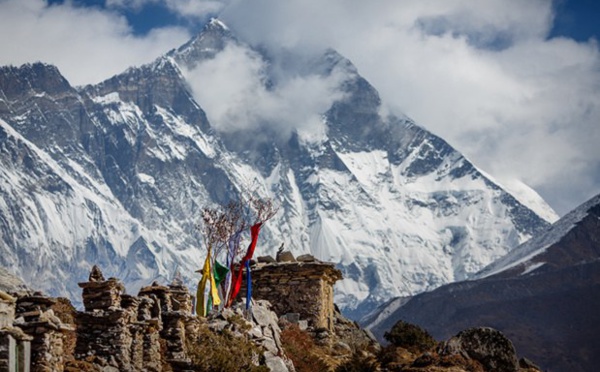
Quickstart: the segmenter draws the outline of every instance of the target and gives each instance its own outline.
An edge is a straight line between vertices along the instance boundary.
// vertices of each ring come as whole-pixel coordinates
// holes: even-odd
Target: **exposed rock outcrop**
[[[499,331],[488,327],[483,327],[479,328],[471,328],[461,332],[440,345],[438,353],[442,356],[460,355],[466,358],[475,360],[482,364],[486,371],[495,372],[517,372],[519,369],[519,365],[516,352],[512,342]]]
[[[247,311],[244,304],[241,302],[235,303],[232,307],[210,314],[207,318],[209,328],[216,332],[228,331],[239,337],[247,337],[249,341],[264,349],[264,354],[265,364],[272,371],[284,372],[294,371],[293,365],[286,355],[281,342],[281,330],[279,326],[279,318],[271,309],[272,305],[268,301],[262,300],[252,301],[251,311]]]

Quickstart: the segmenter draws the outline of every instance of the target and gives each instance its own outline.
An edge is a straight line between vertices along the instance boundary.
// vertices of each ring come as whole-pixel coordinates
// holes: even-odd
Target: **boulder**
[[[519,368],[516,352],[512,342],[499,331],[491,328],[483,327],[464,330],[440,345],[438,352],[441,356],[450,355],[460,355],[477,361],[483,365],[486,371],[495,372],[517,372]]]
[[[266,255],[268,256],[261,256],[257,257],[257,262],[260,263],[275,263],[276,261],[272,256]]]
[[[285,362],[282,358],[271,352],[266,352],[265,355],[265,363],[271,372],[289,372],[289,370]]]
[[[252,313],[254,320],[258,325],[262,326],[266,326],[277,325],[278,321],[277,315],[272,311],[265,307],[261,306],[253,306]]]
[[[277,262],[296,262],[296,260],[292,253],[289,251],[281,251],[283,252],[278,252],[276,258]]]
[[[315,262],[319,261],[312,255],[310,254],[304,254],[299,256],[295,259],[299,262]]]

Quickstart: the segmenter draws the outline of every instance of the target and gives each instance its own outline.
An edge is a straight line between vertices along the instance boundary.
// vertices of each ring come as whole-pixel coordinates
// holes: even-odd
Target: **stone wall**
[[[67,333],[74,332],[72,328],[62,323],[60,319],[55,316],[51,307],[56,303],[55,299],[49,298],[39,294],[33,294],[21,297],[17,300],[15,325],[32,337],[31,344],[31,367],[32,371],[55,371],[60,372],[64,370],[65,359],[64,340]]]
[[[14,365],[19,342],[31,341],[31,357],[18,361],[19,365],[31,366],[33,372],[86,370],[107,372],[136,371],[188,371],[195,368],[191,356],[198,357],[187,347],[195,347],[189,340],[198,340],[205,328],[219,332],[225,328],[264,349],[264,363],[275,370],[288,371],[287,364],[280,340],[276,314],[293,314],[309,322],[314,331],[332,332],[334,324],[333,285],[342,275],[332,264],[312,260],[308,262],[264,263],[253,266],[254,298],[268,300],[272,303],[274,312],[269,311],[265,301],[255,301],[252,312],[243,311],[244,306],[240,301],[231,309],[224,309],[205,319],[193,315],[193,300],[188,290],[177,277],[168,287],[156,283],[142,288],[137,296],[127,295],[122,283],[116,278],[105,279],[99,267],[92,268],[88,281],[81,283],[84,311],[55,306],[58,300],[35,293],[15,298],[5,295],[2,304],[3,323],[13,328],[0,330],[0,371],[10,371],[8,359]],[[249,327],[244,331],[236,330],[237,321]],[[74,327],[67,326],[55,315],[54,311]]]
[[[20,328],[14,327],[16,312],[16,298],[0,290],[0,371],[17,372],[29,372],[31,363],[31,343],[32,337],[24,333]]]
[[[185,343],[186,327],[195,320],[191,313],[191,297],[187,289],[177,280],[169,286],[162,286],[156,283],[141,289],[138,297],[124,294],[124,288],[121,282],[113,278],[105,280],[100,270],[94,266],[90,275],[89,281],[78,285],[83,288],[83,300],[85,311],[77,313],[77,342],[75,352],[75,359],[84,360],[119,371],[162,371],[165,365],[169,365],[169,370],[177,371],[189,369],[190,361],[186,356]]]
[[[333,330],[334,320],[333,286],[337,280],[341,279],[341,272],[335,268],[333,264],[314,260],[300,262],[295,259],[287,262],[273,262],[274,260],[261,260],[251,268],[252,288],[252,298],[266,300],[270,302],[275,313],[280,316],[290,313],[298,313],[300,318],[308,321],[308,325],[316,329],[322,329]],[[244,283],[239,295],[243,296],[246,292],[245,274]]]

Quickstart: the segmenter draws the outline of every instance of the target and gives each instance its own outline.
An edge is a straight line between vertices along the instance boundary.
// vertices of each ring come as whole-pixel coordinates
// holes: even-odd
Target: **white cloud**
[[[489,0],[478,2],[462,0],[414,1],[380,0],[376,1],[336,0],[325,2],[314,0],[292,1],[260,0],[234,2],[223,12],[223,17],[233,30],[254,43],[301,48],[333,47],[354,62],[361,74],[374,85],[392,111],[405,113],[423,126],[447,140],[476,164],[501,180],[517,178],[536,188],[562,214],[600,191],[600,124],[600,54],[597,42],[578,43],[568,39],[546,39],[554,17],[552,1]]]
[[[254,44],[265,44],[275,49],[284,47],[298,51],[317,50],[331,46],[354,62],[360,73],[376,87],[390,110],[405,113],[423,126],[447,140],[476,164],[499,179],[517,178],[536,188],[561,214],[600,191],[600,54],[596,40],[580,43],[567,39],[546,39],[553,22],[553,0],[430,0],[327,0],[227,0],[223,1],[159,0],[108,0],[108,9],[75,7],[69,2],[48,7],[43,0],[0,0],[0,64],[19,64],[39,60],[56,64],[73,84],[93,83],[120,72],[129,66],[145,63],[186,41],[189,35],[184,29],[175,27],[158,29],[143,37],[135,37],[126,20],[117,11],[159,2],[186,20],[199,19],[222,9],[221,16],[239,37]],[[262,82],[264,63],[248,51],[230,50],[220,57],[229,70],[207,63],[194,76],[196,94],[222,130],[234,130],[237,125],[279,125],[285,134],[292,126],[320,128],[320,118],[314,115],[335,98],[335,82],[307,76],[279,82],[273,89],[266,89]],[[216,76],[222,76],[227,85],[216,85]],[[290,118],[297,116],[303,124],[291,123]],[[201,71],[212,73],[201,80]],[[240,93],[255,92],[246,98]]]
[[[314,75],[304,76],[296,73],[290,76],[279,75],[282,79],[275,82],[267,81],[278,63],[274,60],[267,64],[260,55],[244,46],[231,43],[213,59],[202,62],[190,71],[186,71],[186,77],[190,83],[196,99],[206,112],[212,125],[219,131],[231,133],[243,129],[257,130],[267,126],[279,134],[282,140],[287,140],[292,131],[296,130],[307,140],[313,142],[321,140],[326,133],[321,116],[332,104],[336,100],[343,96],[338,89],[344,76],[342,71],[337,71],[326,77]]]
[[[0,65],[18,65],[30,62],[40,61],[56,65],[70,82],[74,85],[98,82],[123,71],[128,67],[149,62],[170,49],[179,45],[189,38],[187,31],[177,27],[157,29],[142,37],[136,37],[123,16],[96,8],[83,8],[75,7],[69,4],[47,6],[43,0],[2,0],[0,4]]]

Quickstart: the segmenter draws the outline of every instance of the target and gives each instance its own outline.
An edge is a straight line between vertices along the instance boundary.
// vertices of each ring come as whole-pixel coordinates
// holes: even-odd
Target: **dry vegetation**
[[[290,325],[283,330],[281,334],[281,340],[287,356],[291,359],[297,372],[302,372],[325,371],[330,370],[329,366],[324,361],[320,355],[322,352],[315,344],[313,339],[305,332],[299,329],[297,325]]]
[[[186,340],[186,346],[188,353],[194,365],[195,370],[208,372],[231,371],[267,372],[270,370],[265,366],[258,366],[259,357],[262,353],[258,347],[250,342],[244,337],[236,336],[232,332],[225,330],[219,333],[214,332],[203,326],[200,330],[196,338]]]

